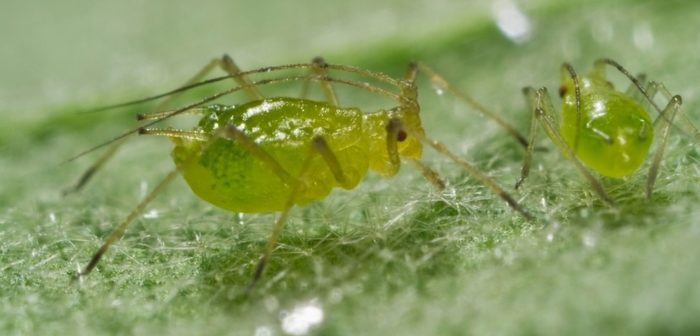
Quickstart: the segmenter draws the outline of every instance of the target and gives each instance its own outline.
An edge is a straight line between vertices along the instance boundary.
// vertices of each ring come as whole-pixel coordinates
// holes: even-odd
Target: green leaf
[[[290,334],[303,329],[305,319],[320,320],[309,333],[346,335],[579,334],[696,334],[700,329],[699,253],[698,152],[695,140],[674,128],[653,199],[644,198],[647,165],[626,180],[602,180],[619,207],[603,206],[586,182],[543,135],[537,141],[548,150],[537,152],[530,178],[518,193],[511,189],[519,173],[523,151],[503,130],[446,94],[440,96],[422,76],[419,91],[426,132],[492,176],[538,218],[532,224],[523,220],[494,194],[440,154],[426,150],[426,163],[441,173],[450,186],[445,193],[434,190],[410,164],[391,180],[371,174],[356,190],[333,192],[327,199],[293,211],[262,282],[249,298],[242,295],[274,222],[275,214],[232,214],[202,202],[180,181],[168,188],[109,251],[93,273],[76,285],[69,278],[87,262],[109,232],[171,168],[168,141],[144,137],[131,140],[82,192],[64,198],[61,194],[100,153],[63,164],[70,157],[136,126],[132,117],[153,105],[92,114],[77,113],[90,108],[164,92],[179,85],[212,58],[227,52],[245,69],[276,64],[305,62],[320,54],[330,62],[359,66],[401,78],[409,61],[419,60],[444,75],[451,83],[526,132],[530,118],[520,89],[525,86],[559,88],[561,62],[568,61],[583,73],[600,57],[614,58],[635,74],[644,73],[684,97],[683,113],[698,125],[697,42],[700,3],[677,1],[533,1],[529,2],[405,1],[208,2],[168,1],[101,3],[77,0],[51,3],[9,1],[0,15],[0,74],[0,110],[4,118],[0,132],[0,334]],[[377,102],[349,89],[339,89],[342,103],[371,110]],[[527,22],[524,35],[508,37],[497,22],[517,30],[518,12]],[[294,85],[267,89],[268,94],[296,95],[300,88]],[[218,89],[212,88],[190,93],[177,101],[184,104]],[[627,88],[625,78],[611,70],[608,74],[616,87]]]

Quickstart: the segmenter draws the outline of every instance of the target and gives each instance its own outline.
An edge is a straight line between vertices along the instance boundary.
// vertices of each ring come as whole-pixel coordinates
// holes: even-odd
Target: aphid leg
[[[537,131],[537,123],[538,123],[536,114],[533,108],[537,104],[536,99],[536,95],[533,88],[527,87],[522,90],[532,111],[530,121],[530,126],[528,144],[526,153],[523,161],[523,165],[521,169],[521,176],[516,182],[515,187],[516,191],[521,186],[529,175],[532,159],[534,152],[534,147]]]
[[[267,242],[263,253],[255,269],[251,282],[247,288],[247,293],[253,290],[263,275],[271,254],[277,244],[278,238],[288,218],[290,211],[296,203],[298,197],[304,190],[309,178],[308,173],[312,160],[316,155],[320,155],[324,160],[333,174],[338,183],[344,183],[346,179],[337,158],[322,136],[317,136],[312,141],[309,153],[306,158],[299,174],[293,182],[290,195],[286,203],[285,209],[280,215]]]
[[[229,74],[243,89],[249,96],[253,100],[260,100],[264,98],[255,85],[251,83],[247,76],[243,75],[241,70],[234,61],[228,54],[224,54],[220,60],[220,64],[221,68]]]
[[[115,155],[117,151],[120,147],[126,140],[126,138],[122,138],[113,143],[105,152],[85,170],[74,185],[63,190],[61,195],[65,196],[80,191],[91,179],[98,170],[102,168],[105,163]]]
[[[252,155],[268,166],[284,183],[290,186],[294,185],[296,180],[279,162],[256,143],[256,142],[241,131],[232,124],[229,124],[220,130],[215,137],[224,137],[236,142],[245,148]]]
[[[316,57],[311,60],[312,67],[310,70],[311,73],[320,77],[323,78],[328,76],[328,63],[321,57]],[[320,84],[327,101],[334,106],[338,106],[339,102],[335,91],[333,87],[329,81],[323,80],[319,80]],[[307,98],[310,84],[309,80],[303,82],[302,87],[302,92],[300,96],[302,98]]]
[[[655,151],[652,163],[650,167],[648,175],[646,192],[647,198],[651,198],[655,182],[658,175],[659,169],[666,146],[671,123],[672,124],[675,117],[682,104],[682,100],[680,96],[677,95],[672,97],[659,118],[660,122],[660,141]]]
[[[501,198],[512,208],[527,220],[531,221],[535,218],[528,212],[507,192],[494,180],[467,161],[462,159],[447,149],[442,143],[428,138],[404,124],[397,118],[392,118],[387,125],[388,134],[399,134],[402,132],[409,136],[413,136],[424,144],[431,147],[441,154],[446,156],[453,161],[458,164],[472,176],[485,185]]]
[[[82,277],[88,275],[94,268],[111,245],[122,237],[125,231],[130,224],[145,211],[146,206],[157,197],[156,196],[162,192],[165,187],[176,178],[178,174],[178,170],[173,170],[144,198],[118,226],[112,231],[103,244],[93,256],[90,261],[83,270],[74,277],[74,280],[78,280]]]
[[[557,129],[557,123],[554,117],[554,108],[546,88],[535,90],[527,86],[524,90],[528,102],[535,104],[530,106],[531,111],[535,116],[545,131],[545,132],[552,141],[567,158],[572,162],[579,172],[589,183],[598,196],[606,203],[611,206],[615,205],[614,201],[610,198],[599,180],[580,162],[571,146],[568,145]]]
[[[509,133],[519,143],[524,147],[528,147],[528,141],[516,128],[494,112],[482,105],[469,95],[459,90],[436,72],[427,66],[421,63],[418,63],[411,65],[416,67],[418,71],[424,73],[429,79],[432,85],[438,90],[448,92],[466,105],[474,109],[483,116],[493,121]]]
[[[410,160],[410,161],[432,185],[439,190],[444,190],[446,186],[445,182],[443,180],[438,173],[419,160]]]
[[[636,101],[645,101],[645,99],[642,92],[640,92],[635,84],[631,83],[624,93],[634,98]],[[640,85],[646,88],[646,90],[650,97],[654,97],[655,93],[648,90],[650,89],[649,85],[648,80],[645,74],[639,74],[635,77]]]
[[[682,119],[680,122],[672,123],[672,125],[679,129],[685,134],[694,138],[696,142],[700,143],[700,131],[682,110],[679,110],[679,112],[675,119]],[[647,84],[647,92],[657,92],[661,93],[664,97],[670,101],[674,95],[666,88],[664,84],[659,82],[652,81]],[[660,123],[658,122],[659,116],[654,122],[656,124]],[[653,94],[651,97],[653,98]]]
[[[107,162],[113,157],[121,146],[126,142],[127,138],[124,137],[113,142],[109,147],[88,169],[83,172],[78,180],[73,186],[68,188],[63,191],[63,195],[67,195],[76,192],[80,191],[103,166]],[[225,66],[227,55],[220,59],[214,59],[209,62],[183,85],[183,87],[199,82],[203,78],[212,71],[214,67],[219,66],[226,70]],[[183,91],[171,95],[156,105],[151,111],[160,111],[183,92]],[[154,118],[148,118],[149,114],[141,114],[137,116],[137,120],[151,120]],[[233,78],[239,80],[236,76]]]

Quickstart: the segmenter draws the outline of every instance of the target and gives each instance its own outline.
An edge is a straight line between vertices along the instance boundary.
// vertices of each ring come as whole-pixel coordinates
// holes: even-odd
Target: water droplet
[[[154,219],[159,217],[159,212],[157,209],[153,209],[143,214],[143,218],[148,219]]]
[[[633,40],[634,44],[638,49],[643,50],[648,50],[652,48],[654,44],[654,36],[651,27],[648,23],[643,23],[638,25],[634,28],[633,35]]]
[[[531,28],[530,20],[513,1],[504,0],[494,2],[493,11],[497,26],[507,38],[516,43],[521,43],[526,41],[530,38]]]
[[[256,328],[255,331],[254,335],[257,336],[272,336],[273,334],[272,329],[268,326],[260,326]]]
[[[324,317],[323,310],[315,298],[307,303],[295,307],[290,311],[281,311],[280,316],[282,329],[287,333],[294,335],[306,335],[312,328],[321,323]]]

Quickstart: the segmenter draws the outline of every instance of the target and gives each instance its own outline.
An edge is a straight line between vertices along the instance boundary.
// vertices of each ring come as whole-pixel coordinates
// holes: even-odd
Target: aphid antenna
[[[185,85],[170,91],[155,95],[135,100],[109,105],[103,106],[80,112],[85,114],[101,112],[140,104],[156,100],[193,89],[226,80],[232,78],[241,78],[249,75],[294,69],[308,69],[319,65],[311,63],[300,63],[298,64],[290,64],[275,66],[271,66],[240,72],[234,75],[228,75],[216,77]],[[380,72],[371,71],[351,66],[331,64],[323,64],[324,68],[334,70],[357,74],[383,82],[398,88],[402,86],[401,82],[384,73]],[[252,85],[256,85],[255,81]]]
[[[165,114],[160,118],[151,121],[121,134],[113,138],[88,149],[60,163],[65,164],[73,161],[81,157],[138,132],[142,129],[150,127],[162,121],[183,113],[191,109],[195,108],[223,97],[245,89],[242,85],[225,90]],[[251,83],[252,86],[258,86],[288,82],[308,80],[332,82],[339,83],[355,87],[376,94],[383,95],[401,102],[407,98],[379,87],[367,83],[349,79],[344,79],[327,76],[311,75],[306,75],[302,76],[291,76],[275,78],[262,79]],[[298,66],[298,64],[275,67],[270,67],[247,72],[245,74],[252,73],[265,72],[265,69],[272,69],[276,70]],[[135,101],[113,105],[121,107],[129,105],[134,105],[143,102],[148,101],[147,98]],[[357,70],[360,72],[365,72],[379,77],[384,74]],[[340,66],[338,69],[356,69],[352,67]],[[178,90],[184,90],[187,86],[169,92],[171,94]],[[393,80],[397,85],[401,85],[397,81]],[[233,76],[227,76],[223,78],[230,78]],[[160,94],[161,97],[168,94]]]

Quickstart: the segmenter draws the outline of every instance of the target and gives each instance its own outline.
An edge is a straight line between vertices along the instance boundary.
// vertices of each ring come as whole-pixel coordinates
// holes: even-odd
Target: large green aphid
[[[214,60],[182,87],[161,95],[101,108],[107,109],[136,104],[169,96],[154,112],[140,115],[141,126],[87,152],[111,143],[110,149],[89,168],[71,191],[79,190],[114,153],[128,135],[134,133],[169,137],[175,145],[172,154],[176,167],[129,215],[112,233],[78,276],[86,275],[94,268],[109,246],[122,236],[127,226],[136,219],[163,188],[178,175],[182,175],[194,193],[207,202],[231,211],[253,213],[281,211],[256,270],[250,287],[260,278],[290,211],[296,205],[302,205],[326,197],[333,188],[353,189],[370,170],[384,176],[392,176],[398,172],[402,160],[413,163],[429,181],[440,188],[444,185],[438,174],[420,161],[424,144],[428,145],[457,163],[488,187],[528,220],[533,217],[497,183],[469,163],[456,156],[440,143],[426,137],[421,122],[415,81],[419,71],[427,74],[433,83],[498,123],[522,144],[527,145],[526,139],[504,121],[477,104],[468,96],[456,90],[437,74],[423,65],[411,64],[403,79],[395,79],[385,74],[348,66],[327,64],[320,57],[307,64],[289,64],[242,72],[228,56]],[[367,113],[356,107],[343,107],[338,101],[333,84],[349,86],[393,100],[395,105]],[[178,109],[163,112],[165,104],[178,94],[191,88],[229,79],[236,80],[237,86]],[[260,86],[294,81],[304,82],[304,92],[309,82],[318,82],[325,96],[325,102],[308,99],[304,93],[299,98],[281,97],[265,97],[259,90]],[[201,120],[193,129],[153,128],[154,124],[183,113],[201,115]],[[216,99],[243,90],[249,97],[249,101],[234,105],[210,104]],[[200,81],[216,65],[225,70],[229,75]],[[250,80],[248,76],[260,76],[304,69],[306,73]],[[362,78],[362,80],[330,76],[334,73]]]
[[[628,176],[637,171],[646,159],[654,139],[654,129],[657,128],[660,136],[648,174],[647,187],[647,197],[651,195],[665,147],[670,127],[682,103],[681,97],[670,93],[662,84],[646,80],[644,76],[635,77],[617,63],[606,58],[596,61],[591,73],[580,77],[570,64],[562,65],[562,84],[559,91],[562,102],[561,114],[558,122],[546,88],[535,89],[527,87],[524,91],[532,112],[530,144],[522,171],[522,175],[516,186],[520,185],[528,175],[536,126],[539,121],[549,137],[562,153],[573,162],[603,200],[611,204],[613,203],[598,180],[592,174],[589,169],[603,176],[621,178]],[[610,65],[617,69],[633,83],[625,92],[616,90],[606,77],[605,68]],[[668,102],[665,108],[659,108],[653,100],[657,93],[664,95]],[[649,108],[657,112],[655,122],[648,112]]]
[[[305,168],[312,177],[294,200],[295,204],[302,205],[326,197],[335,186],[351,190],[360,182],[370,168],[381,175],[392,176],[398,171],[398,165],[392,165],[388,156],[385,123],[392,118],[407,120],[399,111],[378,111],[367,115],[356,108],[341,108],[328,103],[296,98],[274,97],[235,106],[214,105],[203,109],[204,117],[192,132],[209,135],[214,134],[227,125],[233,125],[252,140],[285,170],[283,174],[268,168],[269,162],[252,154],[246,146],[237,145],[224,136],[209,144],[202,140],[183,137],[171,137],[174,143],[173,158],[181,173],[195,194],[207,202],[228,210],[251,213],[258,212],[283,211],[287,206],[296,175],[300,176]],[[310,140],[317,137],[324,139],[342,173],[337,178],[329,166],[336,166],[335,161],[329,165],[322,155],[316,155],[306,164],[303,159],[309,155]],[[403,159],[414,160],[421,159],[422,147],[415,137],[407,137],[401,141],[397,141],[398,153]],[[415,119],[412,129],[419,134],[423,134],[419,119]],[[197,161],[188,159],[197,156]]]

